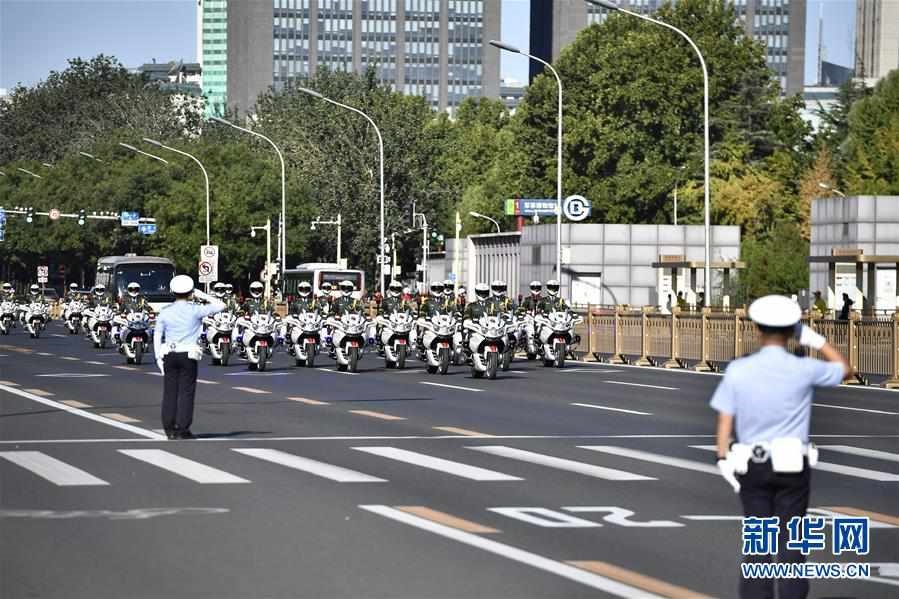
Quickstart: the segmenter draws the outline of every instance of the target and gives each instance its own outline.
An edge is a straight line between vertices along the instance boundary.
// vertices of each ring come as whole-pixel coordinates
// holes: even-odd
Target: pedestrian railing
[[[638,365],[656,365],[668,368],[690,368],[701,371],[720,370],[730,361],[758,350],[758,336],[755,326],[746,316],[745,310],[737,309],[731,312],[714,312],[708,309],[697,312],[682,312],[675,308],[671,314],[662,314],[650,308],[635,309],[625,306],[612,309],[591,306],[586,309],[585,320],[580,331],[586,343],[587,354],[595,359],[612,363],[632,363]],[[813,312],[803,318],[803,322],[826,337],[832,346],[844,356],[858,375],[853,382],[868,384],[870,377],[881,380],[886,388],[899,388],[899,310],[886,318],[879,316],[862,318],[859,313],[852,313],[850,320],[834,320]],[[793,340],[789,349],[796,352],[799,348]]]

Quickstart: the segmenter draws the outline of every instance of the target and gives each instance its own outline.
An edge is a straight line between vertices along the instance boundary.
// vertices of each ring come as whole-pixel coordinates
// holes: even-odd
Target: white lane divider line
[[[367,410],[349,410],[349,412],[357,415],[361,415],[389,421],[405,420],[405,418],[388,414],[385,413]]]
[[[650,416],[653,414],[639,411],[603,406],[593,404],[577,403],[573,403],[570,405],[576,406],[610,411],[646,416]]]
[[[638,450],[615,446],[591,446],[578,446],[580,448],[612,455],[638,460],[646,461],[678,468],[711,474],[720,475],[717,466],[703,462],[675,457]]]
[[[899,482],[899,474],[885,472],[819,461],[813,470],[830,472],[847,476],[882,482]],[[716,447],[712,445],[691,445],[691,447],[708,451],[716,451]]]
[[[442,472],[463,478],[480,482],[497,481],[520,481],[525,479],[486,469],[402,449],[390,447],[352,447],[355,450]]]
[[[107,365],[107,363],[106,362],[98,361],[86,361],[83,363],[93,365]]]
[[[132,418],[123,414],[117,413],[101,413],[101,415],[116,421],[126,423],[140,422],[139,419]]]
[[[61,402],[41,397],[32,393],[4,385],[0,385],[0,391],[4,391],[78,416],[127,431],[148,438],[156,440],[164,440],[166,437],[147,429],[139,427],[126,423],[118,422],[94,413],[83,410]]]
[[[561,577],[616,596],[631,599],[663,599],[658,595],[648,593],[632,586],[615,581],[609,578],[502,543],[448,526],[384,505],[359,505],[361,509],[381,516],[488,552],[493,554]]]
[[[119,365],[113,365],[112,367],[117,369],[129,371],[134,371],[139,370],[136,368],[131,366]]]
[[[58,486],[105,486],[109,483],[71,465],[38,451],[11,451],[9,452],[0,452],[0,457],[9,461]]]
[[[566,368],[560,371],[566,373],[582,373],[603,374],[624,372],[624,370],[614,369],[603,369],[581,368]]]
[[[546,455],[504,446],[472,446],[467,448],[506,458],[517,460],[606,480],[623,481],[640,481],[657,480],[654,478],[624,471]]]
[[[184,458],[163,450],[150,449],[146,450],[133,450],[119,449],[120,453],[168,471],[201,484],[226,484],[249,483],[250,481],[200,463],[195,461]]]
[[[81,359],[76,357],[70,356],[62,356],[61,358],[62,360],[73,361],[80,361]]]
[[[298,470],[340,483],[356,483],[387,482],[386,479],[371,476],[360,472],[273,449],[255,448],[233,448],[232,450],[238,453]]]
[[[157,371],[148,371],[144,373],[153,376],[162,377],[165,375]]]
[[[51,334],[50,336],[57,338],[65,338],[69,337],[67,335],[59,334]]]
[[[432,429],[450,433],[456,435],[472,437],[492,437],[492,435],[486,434],[471,430],[452,426],[436,426]]]
[[[425,372],[425,369],[406,369],[402,370],[398,370],[394,372],[397,374],[405,374],[420,373]]]
[[[823,450],[853,455],[895,462],[899,462],[899,454],[865,448],[861,448],[852,446],[840,445],[819,445],[818,447]]]
[[[40,389],[34,388],[28,388],[23,390],[25,391],[42,397],[48,397],[56,395],[51,392]]]
[[[37,355],[45,357],[50,357],[54,356],[54,354],[49,352],[36,352],[36,356]]]
[[[211,385],[215,385],[220,384],[216,381],[214,381],[203,379],[197,379],[197,383]]]
[[[335,374],[340,374],[345,375],[356,376],[360,373],[355,373],[330,369],[326,368],[316,368],[317,371]]]
[[[899,412],[895,412],[871,409],[859,408],[847,406],[835,405],[830,404],[812,403],[813,407],[827,408],[840,409],[844,410],[878,414],[887,415],[899,415]]]
[[[664,386],[647,384],[619,381],[605,380],[604,383],[631,386],[649,388],[659,389],[666,390],[679,390],[679,388],[675,387]]]
[[[317,406],[322,405],[329,405],[329,403],[327,402],[306,398],[293,396],[291,397],[287,397],[288,400],[301,403],[308,405],[313,405]]]
[[[271,392],[269,391],[256,388],[239,386],[232,387],[232,389],[242,391],[253,394],[271,394]]]
[[[438,387],[464,391],[471,392],[481,392],[484,390],[477,388],[468,387],[446,384],[433,382],[423,381],[419,381],[420,384]]]

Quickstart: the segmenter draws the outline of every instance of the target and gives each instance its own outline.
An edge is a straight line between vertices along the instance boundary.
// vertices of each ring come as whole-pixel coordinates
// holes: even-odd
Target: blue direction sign
[[[0,207],[0,225],[5,224],[6,220],[6,213],[4,209]]]
[[[145,235],[152,235],[156,233],[157,227],[155,223],[146,223],[144,224],[139,224],[138,229],[139,233]]]
[[[126,227],[138,227],[140,223],[140,217],[138,212],[132,212],[122,211],[120,215],[121,226]]]
[[[5,226],[1,224],[0,225],[0,242],[4,242],[5,240]]]

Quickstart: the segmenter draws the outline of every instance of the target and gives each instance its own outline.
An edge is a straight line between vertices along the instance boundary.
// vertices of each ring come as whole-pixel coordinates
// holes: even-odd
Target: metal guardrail
[[[705,309],[699,312],[681,312],[675,309],[672,314],[661,314],[648,307],[638,310],[627,307],[614,308],[588,306],[586,311],[582,334],[587,343],[587,353],[595,359],[615,363],[632,363],[638,365],[657,365],[669,368],[690,368],[700,371],[716,371],[730,361],[758,350],[758,337],[754,324],[746,317],[745,310],[739,309],[725,313]],[[899,310],[886,318],[879,316],[863,318],[855,311],[848,321],[825,318],[814,312],[804,317],[803,322],[822,334],[847,360],[852,368],[859,373],[853,383],[868,384],[868,376],[887,377],[883,384],[886,388],[899,388]],[[794,340],[788,348],[792,351],[798,349]]]

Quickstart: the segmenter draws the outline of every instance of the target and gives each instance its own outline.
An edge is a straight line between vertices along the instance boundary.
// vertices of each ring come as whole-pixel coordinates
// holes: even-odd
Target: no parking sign
[[[215,245],[202,245],[200,252],[200,258],[198,268],[199,282],[204,283],[211,283],[218,280],[218,262],[219,248]]]

